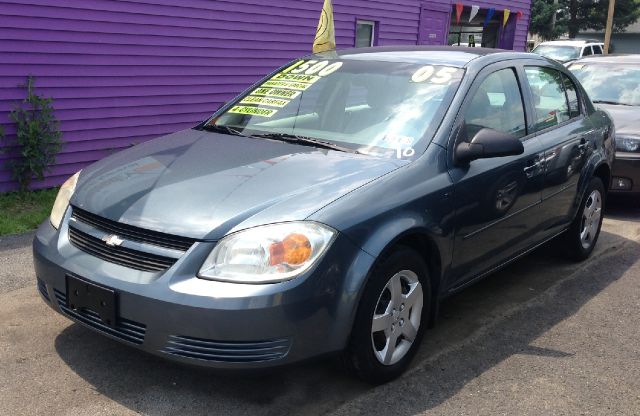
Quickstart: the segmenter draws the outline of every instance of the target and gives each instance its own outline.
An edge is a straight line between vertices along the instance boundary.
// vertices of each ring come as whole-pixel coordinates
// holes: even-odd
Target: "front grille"
[[[138,345],[142,344],[144,340],[146,331],[146,325],[133,321],[121,318],[117,319],[116,328],[112,328],[102,323],[99,316],[96,312],[86,309],[79,311],[75,311],[67,307],[67,303],[66,294],[54,288],[54,292],[59,306],[62,312],[68,316],[73,318],[99,331],[113,336],[119,339]]]
[[[69,237],[70,241],[75,247],[96,257],[106,261],[142,271],[156,272],[165,270],[173,265],[177,259],[131,249],[123,247],[109,246],[103,241],[71,226],[69,228]]]
[[[39,291],[43,297],[47,302],[50,302],[50,298],[47,289],[46,284],[39,278],[37,278],[37,287]]]
[[[274,360],[282,358],[288,353],[290,345],[290,341],[286,339],[264,341],[246,342],[223,342],[184,336],[172,335],[162,352],[183,357],[202,360],[224,362],[257,362]]]
[[[110,220],[88,212],[77,207],[73,207],[72,218],[76,220],[92,226],[108,234],[114,234],[126,240],[130,240],[155,245],[161,247],[183,251],[187,251],[196,241],[195,239],[148,230]]]

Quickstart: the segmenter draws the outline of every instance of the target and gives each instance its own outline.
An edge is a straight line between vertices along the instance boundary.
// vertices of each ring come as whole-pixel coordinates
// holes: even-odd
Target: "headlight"
[[[227,236],[220,240],[205,261],[200,270],[198,276],[204,278],[216,280],[240,283],[270,283],[283,281],[291,279],[309,269],[322,255],[327,249],[336,235],[336,231],[322,224],[311,222],[289,222],[256,227],[238,232]]]
[[[71,177],[61,186],[54,203],[50,217],[50,221],[54,228],[58,229],[59,228],[66,210],[69,204],[70,199],[75,190],[80,171]]]
[[[616,137],[616,150],[626,152],[640,152],[640,138],[636,137]]]

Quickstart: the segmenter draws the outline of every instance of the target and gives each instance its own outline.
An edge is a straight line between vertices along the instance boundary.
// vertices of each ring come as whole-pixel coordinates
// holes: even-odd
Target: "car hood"
[[[192,238],[217,240],[227,233],[262,224],[305,219],[314,212],[347,193],[403,165],[406,161],[378,158],[263,139],[256,139],[192,130],[180,132],[147,142],[118,153],[100,161],[83,170],[71,203],[94,214],[116,221],[143,228]]]
[[[613,120],[617,136],[622,135],[631,135],[640,136],[640,107],[636,106],[613,105],[609,104],[597,104],[596,106],[608,112]]]

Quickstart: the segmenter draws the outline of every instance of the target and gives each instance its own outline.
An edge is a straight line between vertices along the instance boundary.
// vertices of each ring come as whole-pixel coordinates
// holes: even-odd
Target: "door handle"
[[[523,169],[527,177],[532,177],[534,173],[544,165],[544,161],[540,159],[536,159],[535,161],[530,161],[530,164],[524,167]]]
[[[580,144],[577,146],[579,150],[585,150],[589,145],[589,143],[584,136],[580,140]]]

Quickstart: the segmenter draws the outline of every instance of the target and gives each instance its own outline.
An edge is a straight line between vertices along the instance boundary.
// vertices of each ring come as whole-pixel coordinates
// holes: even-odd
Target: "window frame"
[[[371,26],[371,38],[369,46],[359,46],[362,47],[372,47],[376,45],[377,35],[376,37],[377,22],[372,20],[360,19],[356,18],[355,23],[354,43],[354,47],[358,47],[357,44],[357,39],[358,41],[357,34],[358,26],[360,25]]]
[[[528,84],[523,84],[523,78],[522,65],[518,62],[508,61],[493,64],[486,67],[476,75],[470,86],[465,94],[464,100],[458,109],[454,120],[447,144],[447,148],[450,149],[451,158],[450,162],[453,163],[454,148],[465,139],[464,134],[462,134],[466,114],[471,103],[476,93],[482,84],[489,76],[498,71],[506,69],[512,70],[516,79],[523,107],[525,126],[525,135],[517,139],[524,143],[526,141],[535,137],[535,133],[531,127],[532,120],[531,118],[530,93],[528,89]]]
[[[539,62],[533,62],[529,63],[523,63],[522,70],[530,99],[530,106],[533,117],[531,127],[531,135],[536,136],[541,135],[579,120],[585,118],[585,107],[584,105],[582,91],[572,77],[568,74],[551,65],[542,64]],[[578,98],[580,113],[577,117],[570,118],[554,126],[551,126],[541,130],[536,130],[537,112],[533,99],[532,89],[527,76],[526,75],[526,68],[531,67],[545,68],[566,75],[573,83],[576,88],[576,93]],[[562,82],[562,87],[568,110],[569,108],[569,104],[564,82]],[[562,75],[559,76],[562,80]]]
[[[580,117],[583,113],[583,106],[580,97],[578,88],[576,84],[565,72],[559,71],[561,75],[560,76],[563,81],[562,86],[565,93],[565,96],[569,113],[571,115],[571,110],[570,103],[566,86],[566,82],[571,82],[572,85],[575,92],[578,106],[578,115],[573,117],[570,116],[569,121],[575,118]]]

